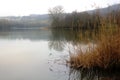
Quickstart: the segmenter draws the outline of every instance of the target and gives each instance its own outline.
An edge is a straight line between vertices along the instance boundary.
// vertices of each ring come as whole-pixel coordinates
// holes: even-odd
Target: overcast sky
[[[54,7],[58,5],[60,5],[64,7],[65,12],[71,12],[75,10],[80,11],[89,10],[95,8],[92,6],[106,7],[109,3],[109,5],[119,3],[120,1],[120,0],[0,0],[0,16],[21,16],[33,14],[46,14],[48,13],[48,9]]]

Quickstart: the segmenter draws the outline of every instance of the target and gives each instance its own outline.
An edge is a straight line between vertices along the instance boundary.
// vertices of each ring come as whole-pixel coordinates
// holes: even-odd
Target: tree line
[[[0,30],[6,30],[19,29],[24,29],[25,27],[25,29],[29,28],[33,29],[31,28],[35,29],[33,28],[38,28],[39,29],[41,27],[46,27],[50,25],[50,22],[49,24],[48,18],[46,18],[44,19],[38,16],[39,17],[35,17],[31,18],[31,16],[26,17],[28,18],[13,17],[12,20],[10,17],[0,18]],[[42,17],[44,17],[43,15]]]
[[[114,10],[106,14],[102,14],[98,11],[100,10],[98,8],[95,12],[91,13],[86,11],[84,12],[80,12],[74,11],[71,13],[65,13],[63,9],[63,7],[59,6],[57,6],[51,9],[49,9],[49,14],[51,21],[51,27],[54,28],[64,28],[79,29],[97,29],[101,26],[115,25],[119,25],[120,27],[120,10]]]

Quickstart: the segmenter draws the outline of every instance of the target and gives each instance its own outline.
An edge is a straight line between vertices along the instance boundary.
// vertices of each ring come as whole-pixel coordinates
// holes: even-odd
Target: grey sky
[[[109,3],[109,5],[119,3],[120,1],[120,0],[0,0],[0,16],[20,16],[34,14],[44,14],[48,13],[48,9],[58,5],[60,5],[64,7],[65,12],[71,12],[75,10],[80,11],[89,10],[99,6],[100,7],[106,7]]]

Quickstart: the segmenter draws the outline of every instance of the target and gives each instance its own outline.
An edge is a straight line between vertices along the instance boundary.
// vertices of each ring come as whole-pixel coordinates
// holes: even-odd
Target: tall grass
[[[101,26],[98,31],[99,34],[95,35],[94,33],[90,35],[94,36],[95,41],[96,42],[91,45],[89,45],[89,47],[85,50],[84,51],[80,48],[79,47],[77,51],[76,51],[77,53],[73,54],[75,53],[70,53],[70,56],[69,61],[67,61],[70,66],[71,67],[76,69],[83,68],[88,68],[86,69],[95,68],[107,69],[116,68],[120,68],[120,29],[118,25],[113,24],[109,23],[105,23],[104,21],[100,21],[104,23],[101,23]]]
[[[90,24],[95,25],[94,27],[96,28],[94,28],[88,29],[88,31],[87,31],[83,33],[83,29],[82,31],[81,29],[82,34],[80,34],[78,34],[82,39],[82,35],[83,34],[85,33],[86,38],[89,44],[90,43],[92,42],[90,40],[89,42],[88,36],[89,38],[89,34],[91,34],[91,36],[93,40],[92,45],[87,45],[90,46],[85,49],[86,50],[81,50],[83,49],[78,47],[78,48],[75,53],[70,53],[70,57],[68,61],[66,62],[68,63],[70,67],[77,69],[82,68],[89,69],[93,68],[108,69],[120,68],[120,10],[114,12],[112,12],[105,15],[104,16],[100,15],[99,11],[98,11],[94,14],[92,15],[95,17],[93,17],[95,21]],[[94,32],[91,33],[89,31],[89,30],[90,30]],[[97,28],[95,27],[98,26]]]

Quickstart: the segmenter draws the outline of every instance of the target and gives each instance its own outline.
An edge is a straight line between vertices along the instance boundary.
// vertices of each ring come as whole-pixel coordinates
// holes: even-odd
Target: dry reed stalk
[[[106,69],[116,67],[120,67],[120,32],[117,32],[117,34],[110,35],[108,36],[105,31],[102,31],[102,35],[101,33],[99,37],[101,38],[98,39],[96,45],[98,46],[92,47],[94,46],[90,46],[88,47],[90,48],[83,52],[80,48],[77,54],[70,54],[70,60],[68,62],[71,67],[76,69],[81,68],[94,68],[96,67]]]

